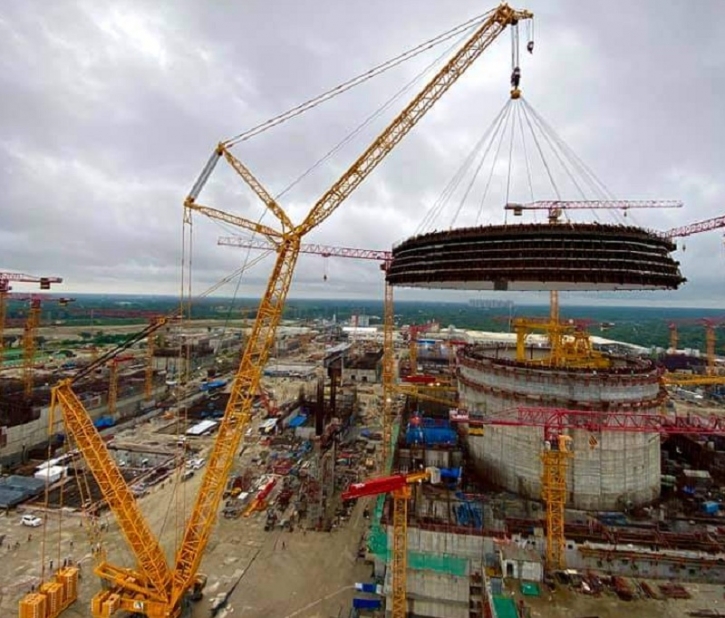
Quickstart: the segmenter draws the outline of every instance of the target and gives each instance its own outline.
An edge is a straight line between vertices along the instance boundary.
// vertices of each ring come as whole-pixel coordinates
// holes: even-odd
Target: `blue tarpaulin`
[[[302,425],[307,421],[307,417],[303,415],[298,415],[290,420],[289,425],[290,428],[294,428],[298,427]]]
[[[356,609],[382,609],[382,600],[378,599],[362,598],[353,598],[353,607]]]

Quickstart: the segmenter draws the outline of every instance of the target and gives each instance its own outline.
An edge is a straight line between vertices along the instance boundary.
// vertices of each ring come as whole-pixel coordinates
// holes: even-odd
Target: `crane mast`
[[[50,289],[52,283],[62,283],[63,279],[59,277],[42,277],[14,272],[0,272],[0,354],[4,348],[4,330],[6,317],[7,299],[12,288],[10,282],[39,283],[40,290],[45,290]]]
[[[232,384],[230,396],[220,428],[207,464],[207,468],[177,556],[173,577],[171,604],[175,607],[190,586],[197,571],[214,522],[233,460],[243,434],[243,430],[249,420],[255,395],[259,389],[262,371],[274,342],[298,256],[301,236],[292,235],[279,246],[275,267],[262,300],[238,371]]]
[[[314,205],[302,223],[290,229],[286,215],[247,168],[229,154],[227,145],[221,144],[216,148],[185,201],[185,220],[189,219],[191,211],[200,211],[209,216],[226,220],[266,235],[276,241],[277,258],[241,361],[231,386],[231,394],[206,466],[202,482],[171,571],[156,538],[152,534],[118,468],[79,400],[74,395],[67,381],[54,388],[54,399],[60,404],[68,432],[72,434],[98,482],[138,562],[138,572],[106,565],[97,572],[113,585],[119,608],[139,612],[153,618],[174,618],[180,615],[184,597],[192,587],[215,521],[229,471],[251,413],[254,396],[258,390],[262,372],[275,338],[304,236],[327,219],[362,182],[507,26],[532,17],[531,12],[515,10],[504,3],[491,12],[463,46],[339,179]],[[282,233],[195,203],[198,197],[222,155],[277,217],[284,228]],[[94,616],[109,615],[99,613],[94,607]]]

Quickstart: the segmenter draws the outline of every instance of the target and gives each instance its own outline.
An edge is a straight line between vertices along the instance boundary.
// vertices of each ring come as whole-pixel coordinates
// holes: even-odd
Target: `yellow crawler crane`
[[[508,26],[533,17],[530,12],[516,10],[503,3],[487,15],[472,35],[436,75],[326,193],[318,200],[302,223],[295,226],[281,207],[245,166],[229,152],[234,139],[218,145],[185,201],[185,220],[189,221],[193,210],[264,235],[276,244],[277,258],[231,388],[231,393],[212,448],[198,494],[173,563],[169,566],[158,538],[153,534],[125,480],[83,405],[72,389],[73,380],[65,380],[52,389],[53,404],[60,407],[68,434],[73,438],[94,476],[136,560],[135,568],[122,568],[103,561],[94,570],[107,586],[93,598],[91,612],[93,618],[109,618],[119,611],[134,612],[150,618],[177,618],[185,611],[188,599],[198,598],[206,579],[199,575],[198,569],[214,525],[234,457],[250,417],[254,398],[259,389],[262,371],[274,342],[300,249],[302,238],[326,220],[375,168],[482,53]],[[197,198],[222,155],[282,224],[281,231],[196,203]],[[145,330],[151,336],[156,325]],[[110,360],[107,354],[98,362]],[[405,615],[396,610],[395,618]],[[20,604],[23,615],[24,599]]]

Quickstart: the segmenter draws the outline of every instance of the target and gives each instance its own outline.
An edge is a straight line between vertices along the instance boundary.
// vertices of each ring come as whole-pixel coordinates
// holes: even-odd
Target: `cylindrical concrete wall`
[[[602,370],[554,368],[515,362],[513,349],[492,350],[470,346],[459,353],[459,391],[462,404],[473,418],[495,416],[507,409],[523,406],[600,410],[657,414],[660,402],[660,389],[657,370],[651,362],[612,358],[612,369]],[[658,434],[605,432],[593,434],[585,430],[570,431],[575,454],[570,463],[568,482],[570,506],[590,510],[623,508],[627,503],[642,504],[655,500],[659,494],[660,474],[660,440]],[[544,442],[544,429],[539,427],[508,427],[486,426],[482,436],[468,432],[467,443],[475,465],[484,476],[496,484],[528,497],[540,497],[542,466],[540,456]],[[533,360],[549,351],[535,348],[529,353]]]

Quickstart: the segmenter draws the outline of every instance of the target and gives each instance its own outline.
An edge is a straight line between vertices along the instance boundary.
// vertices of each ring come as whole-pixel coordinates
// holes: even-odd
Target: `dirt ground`
[[[277,616],[308,618],[347,615],[354,595],[354,584],[358,581],[369,581],[371,566],[355,558],[367,522],[362,518],[363,504],[358,504],[349,519],[331,533],[304,531],[299,527],[292,531],[264,532],[265,512],[259,512],[247,518],[227,519],[220,517],[205,554],[201,569],[209,577],[205,597],[194,609],[194,618],[209,617],[212,601],[226,593],[239,581],[220,617],[229,613],[246,618]],[[54,569],[66,559],[81,563],[80,598],[63,616],[90,617],[90,599],[100,588],[98,578],[92,575],[93,559],[88,531],[78,514],[42,513],[40,509],[28,508],[24,511],[44,516],[45,526],[38,528],[23,527],[20,522],[22,512],[11,511],[7,516],[0,515],[0,537],[5,536],[0,552],[0,616],[16,616],[18,600],[41,580],[43,565],[47,579],[52,561]],[[168,556],[172,555],[180,530],[201,482],[203,469],[186,482],[167,482],[151,488],[148,494],[139,499],[139,504],[151,528],[161,539]],[[112,517],[102,519],[107,528],[102,539],[111,563],[121,566],[132,566],[133,559]],[[159,439],[155,432],[168,422],[156,418],[133,429],[139,441]],[[235,468],[240,471],[253,465],[249,462],[259,449],[253,438],[245,450],[244,457],[235,460]],[[198,455],[202,457],[208,452],[212,438],[200,438],[195,445],[202,448]]]

